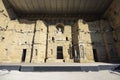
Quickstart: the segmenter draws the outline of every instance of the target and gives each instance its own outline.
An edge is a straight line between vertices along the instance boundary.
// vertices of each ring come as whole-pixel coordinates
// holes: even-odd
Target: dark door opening
[[[93,53],[95,62],[98,62],[97,50],[95,49],[93,49]]]
[[[28,50],[24,49],[23,48],[22,58],[22,62],[25,62],[26,55],[26,51]]]
[[[57,59],[63,59],[63,47],[62,46],[58,46],[57,49]]]

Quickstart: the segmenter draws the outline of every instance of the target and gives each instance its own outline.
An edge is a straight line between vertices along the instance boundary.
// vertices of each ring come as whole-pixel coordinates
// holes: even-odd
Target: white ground
[[[102,71],[94,72],[24,72],[14,71],[10,71],[10,72],[6,70],[2,71],[4,70],[0,70],[0,80],[120,80],[120,73],[106,70]]]

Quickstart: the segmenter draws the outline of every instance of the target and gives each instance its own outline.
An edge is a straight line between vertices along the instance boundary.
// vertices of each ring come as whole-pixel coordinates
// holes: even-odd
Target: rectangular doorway
[[[62,46],[58,46],[57,49],[57,59],[63,59],[63,47]]]
[[[98,62],[97,50],[95,49],[93,49],[93,54],[95,62]]]
[[[25,62],[26,55],[26,51],[28,50],[24,49],[23,48],[22,58],[22,62]]]

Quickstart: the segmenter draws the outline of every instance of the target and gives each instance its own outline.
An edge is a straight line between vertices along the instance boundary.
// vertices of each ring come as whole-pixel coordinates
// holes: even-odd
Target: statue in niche
[[[62,29],[59,27],[57,32],[58,34],[62,34]]]
[[[63,34],[64,30],[64,26],[62,24],[58,24],[56,27],[58,35],[59,34]]]

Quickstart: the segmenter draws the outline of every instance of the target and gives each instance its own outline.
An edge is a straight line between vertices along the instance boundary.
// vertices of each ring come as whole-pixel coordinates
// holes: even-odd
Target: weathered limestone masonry
[[[47,42],[47,27],[42,20],[38,20],[36,23],[35,28],[35,32],[33,37],[34,37],[33,41],[34,39],[33,46],[33,54],[32,52],[33,58],[31,57],[32,58],[32,62],[35,63],[39,63],[44,62],[46,58],[46,54]]]
[[[74,61],[69,59],[71,59],[70,57],[72,53],[72,51],[71,53],[72,49],[71,45],[72,47],[71,39],[72,41],[71,32],[71,26],[69,25],[65,25],[61,23],[59,23],[55,25],[49,25],[48,28],[48,43],[47,58],[47,62],[67,62],[72,61],[72,62]],[[60,49],[61,47],[61,51]]]
[[[24,23],[22,23],[17,20],[10,20],[10,19],[7,13],[4,8],[4,7],[1,8],[2,12],[0,14],[0,62],[7,63],[17,63],[21,62],[21,60],[23,49],[27,49],[26,59],[25,62],[29,62],[30,58],[30,54],[31,50],[32,39],[34,27],[35,24],[33,22],[29,21],[26,21],[25,19]]]
[[[21,19],[13,12],[12,8],[8,5],[5,6],[6,2],[2,2],[7,0],[0,0],[0,63],[34,63],[55,62],[96,62],[94,61],[103,62],[114,62],[119,61],[120,57],[120,10],[119,3],[120,5],[120,0],[114,0],[110,7],[104,15],[108,20],[103,19],[94,21],[89,21],[89,22],[82,19],[79,19],[74,25],[66,24],[62,23],[58,21],[53,21],[57,23],[51,25],[51,24],[47,23],[43,20],[38,19],[38,20]]]
[[[119,58],[120,60],[120,0],[114,0],[113,2],[106,12],[104,16],[106,16],[109,21],[111,26],[113,29],[112,33],[114,41],[114,44],[113,44]]]
[[[73,38],[73,46],[76,53],[75,57],[79,60],[81,61],[79,62],[91,62],[92,60],[92,63],[95,59],[95,61],[99,61],[103,62],[109,60],[106,58],[108,58],[107,56],[111,54],[108,53],[107,55],[107,50],[105,44],[106,42],[104,40],[104,35],[103,37],[104,33],[103,35],[104,32],[106,35],[106,32],[101,28],[104,27],[108,26],[109,29],[109,24],[107,21],[102,20],[90,22],[86,22],[82,20],[78,20],[78,21],[74,26],[72,30]],[[110,42],[112,38],[110,39],[108,39],[107,42]],[[110,33],[109,35],[107,35],[107,37],[111,37]],[[115,50],[114,48],[113,50]]]

